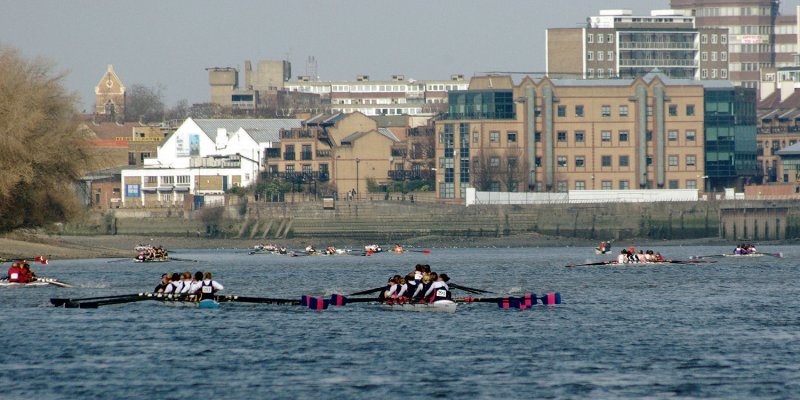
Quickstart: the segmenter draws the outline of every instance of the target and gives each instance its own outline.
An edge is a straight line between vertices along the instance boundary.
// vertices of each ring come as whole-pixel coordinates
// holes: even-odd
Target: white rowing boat
[[[74,286],[61,282],[53,278],[47,278],[41,277],[31,282],[23,283],[15,282],[11,282],[7,279],[0,279],[0,287],[38,287],[51,285],[61,287],[70,288]]]
[[[764,253],[750,253],[748,254],[722,254],[722,256],[727,257],[759,257],[764,256]]]
[[[387,310],[400,311],[436,312],[455,313],[458,304],[451,300],[439,300],[432,303],[381,303],[380,307]]]

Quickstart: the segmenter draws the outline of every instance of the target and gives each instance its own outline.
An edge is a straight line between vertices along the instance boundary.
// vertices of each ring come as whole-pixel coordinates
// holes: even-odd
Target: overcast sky
[[[468,77],[487,71],[544,71],[544,29],[552,27],[578,27],[601,9],[631,9],[636,14],[649,14],[650,9],[669,9],[669,0],[512,0],[500,1],[456,0],[244,0],[240,1],[172,0],[100,1],[78,0],[0,0],[0,44],[19,48],[27,58],[41,56],[53,61],[57,71],[67,71],[66,85],[83,99],[82,109],[91,110],[94,104],[94,89],[110,63],[126,86],[139,84],[151,87],[163,87],[164,102],[170,107],[182,99],[195,103],[210,101],[206,67],[242,67],[244,61],[288,59],[292,64],[292,78],[306,74],[306,61],[312,55],[316,60],[320,80],[353,80],[359,74],[369,75],[373,79],[389,79],[392,74],[404,74],[407,79],[447,79],[451,74],[460,73]],[[793,14],[797,0],[784,0],[783,13]]]

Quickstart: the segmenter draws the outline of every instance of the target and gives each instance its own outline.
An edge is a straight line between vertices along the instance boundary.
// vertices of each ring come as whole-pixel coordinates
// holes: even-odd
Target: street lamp
[[[355,195],[357,200],[359,193],[360,195],[359,180],[359,169],[360,159],[358,158],[355,159],[356,165],[356,186],[355,191],[356,191]]]

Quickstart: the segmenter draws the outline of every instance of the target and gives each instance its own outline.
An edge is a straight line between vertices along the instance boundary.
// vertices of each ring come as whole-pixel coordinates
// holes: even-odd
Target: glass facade
[[[448,93],[449,110],[449,114],[446,119],[516,119],[513,94],[512,90],[481,90],[479,91],[453,91]]]
[[[706,88],[704,97],[705,147],[705,173],[708,177],[713,187],[730,187],[736,184],[737,179],[751,177],[756,174],[756,98],[755,89],[736,87],[722,89]]]

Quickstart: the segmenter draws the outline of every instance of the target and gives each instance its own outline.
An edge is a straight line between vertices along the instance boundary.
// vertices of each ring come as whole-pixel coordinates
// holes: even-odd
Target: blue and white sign
[[[139,197],[141,196],[140,185],[138,184],[127,184],[126,187],[126,197]]]

